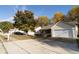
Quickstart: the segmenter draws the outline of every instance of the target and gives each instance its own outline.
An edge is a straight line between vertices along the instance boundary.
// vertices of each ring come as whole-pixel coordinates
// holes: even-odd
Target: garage
[[[55,24],[55,25],[51,27],[51,36],[54,37],[58,37],[71,38],[76,38],[77,36],[76,25],[70,24],[71,23],[66,23],[62,21]]]
[[[59,30],[54,30],[53,35],[53,37],[66,37],[73,38],[73,30],[71,29],[63,29]]]

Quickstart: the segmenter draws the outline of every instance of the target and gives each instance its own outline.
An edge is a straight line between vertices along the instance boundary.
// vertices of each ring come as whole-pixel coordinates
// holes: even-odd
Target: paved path
[[[68,48],[69,44],[68,45],[61,42],[51,41],[51,40],[47,40],[47,41],[46,40],[45,41],[37,41],[38,40],[28,39],[28,40],[17,40],[17,41],[8,41],[8,42],[3,42],[3,44],[2,43],[0,43],[0,53],[7,53],[7,54],[62,54],[62,53],[68,54],[68,53],[79,53],[78,49],[77,50],[75,50],[76,48],[75,47],[72,47],[72,45],[69,46],[72,47],[72,48]],[[60,45],[64,45],[66,47],[58,46],[60,44]],[[75,49],[72,49],[72,48],[75,48]],[[12,38],[13,40],[14,38]],[[48,44],[50,42],[50,44]],[[56,44],[56,43],[58,43]],[[52,43],[51,43],[52,42]],[[58,44],[58,45],[57,44]],[[5,47],[5,48],[4,48]]]

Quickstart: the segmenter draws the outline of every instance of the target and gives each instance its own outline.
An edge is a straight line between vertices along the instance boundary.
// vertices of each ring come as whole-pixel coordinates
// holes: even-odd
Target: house
[[[77,38],[77,28],[75,24],[75,22],[67,22],[61,21],[59,22],[55,23],[57,24],[53,24],[46,26],[42,27],[41,31],[42,29],[42,34],[48,36],[49,37],[58,37],[71,38]],[[46,35],[46,34],[47,34],[48,35]]]
[[[51,27],[55,25],[53,24],[48,24],[50,25],[41,27],[40,33],[41,31],[41,36],[46,37],[51,37],[52,36],[51,33]]]

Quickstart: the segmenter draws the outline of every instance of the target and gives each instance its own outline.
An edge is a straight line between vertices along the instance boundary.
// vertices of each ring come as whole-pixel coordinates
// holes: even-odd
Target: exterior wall
[[[53,36],[54,32],[54,29],[51,28],[51,37],[54,37],[54,34]]]
[[[77,37],[78,31],[78,27],[75,25],[73,33],[75,36],[76,39]]]

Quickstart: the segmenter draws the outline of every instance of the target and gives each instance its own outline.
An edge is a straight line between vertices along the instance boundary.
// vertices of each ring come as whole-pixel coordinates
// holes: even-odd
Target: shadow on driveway
[[[45,38],[38,38],[37,41],[41,42],[42,44],[48,44],[49,46],[53,46],[54,47],[55,46],[55,47],[57,46],[62,48],[67,51],[66,51],[71,52],[71,49],[73,51],[79,52],[79,50],[75,41],[74,42],[69,42],[67,41],[67,42],[61,41],[61,38],[59,38],[59,40],[57,40],[55,38],[52,38],[52,39],[50,38],[49,39],[45,39]],[[60,40],[60,41],[59,41]]]

